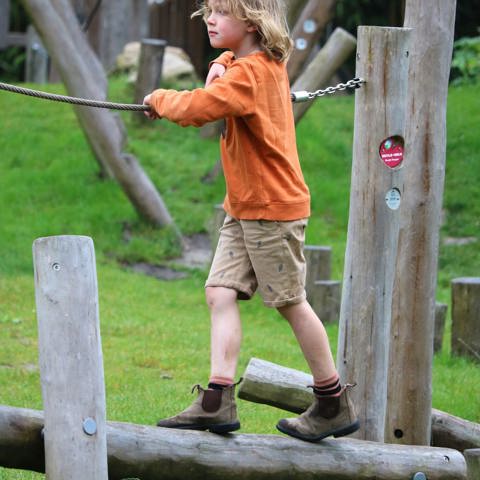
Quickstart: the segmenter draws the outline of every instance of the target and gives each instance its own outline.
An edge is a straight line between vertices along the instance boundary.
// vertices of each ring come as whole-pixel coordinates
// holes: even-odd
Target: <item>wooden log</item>
[[[8,37],[10,22],[10,0],[0,0],[0,51],[8,46]]]
[[[290,83],[293,84],[300,74],[312,50],[316,45],[326,26],[332,17],[334,12],[334,7],[337,0],[308,0],[293,29],[291,34],[294,41],[295,47],[293,52],[288,61],[287,67]]]
[[[309,301],[314,311],[324,324],[333,323],[338,322],[340,314],[341,294],[341,281],[323,280],[317,280],[314,284],[311,293],[311,299]]]
[[[134,156],[122,152],[124,140],[124,128],[120,128],[121,121],[116,119],[111,113],[105,110],[76,106],[75,112],[95,155],[105,170],[112,173],[139,214],[153,224],[159,226],[169,225],[175,228],[173,220],[156,188]],[[22,0],[23,5],[34,22],[35,26],[56,66],[70,95],[99,100],[103,95],[94,82],[96,76],[85,62],[81,54],[83,50],[74,40],[73,30],[78,29],[78,22],[67,25],[64,20],[66,13],[59,14],[53,6],[53,2],[42,0]],[[78,36],[77,42],[82,37]]]
[[[465,356],[480,362],[480,277],[455,278],[451,283],[452,305],[452,325],[451,350],[453,355]]]
[[[35,291],[39,338],[39,360],[45,418],[45,459],[47,476],[50,480],[79,479],[89,478],[97,480],[107,479],[106,409],[103,362],[100,335],[98,305],[98,292],[93,242],[91,238],[78,236],[58,236],[37,239],[33,246],[35,278]]]
[[[480,449],[471,449],[465,451],[464,454],[466,460],[467,468],[467,476],[468,480],[478,480],[480,477]]]
[[[456,450],[380,444],[349,439],[327,439],[318,444],[299,441],[292,438],[274,435],[233,434],[224,436],[202,432],[177,430],[113,422],[107,422],[107,432],[109,479],[140,478],[144,480],[178,480],[187,478],[191,480],[225,480],[271,480],[280,478],[287,480],[403,480],[411,478],[418,472],[423,472],[429,480],[466,480],[466,466],[464,457]],[[40,435],[42,419],[42,412],[11,407],[0,406],[0,465],[10,468],[41,470],[41,462],[38,458],[43,446]]]
[[[138,70],[138,74],[135,87],[134,104],[142,104],[145,96],[159,87],[161,79],[164,54],[167,42],[161,39],[152,39],[143,39],[141,43],[141,49]],[[145,115],[139,115],[134,112],[133,117],[134,121],[141,123],[149,121]]]
[[[304,7],[307,0],[290,0],[286,2],[287,6],[287,22],[292,30],[301,12]]]
[[[442,349],[443,341],[448,305],[436,301],[435,310],[435,317],[434,340],[434,353],[440,352]]]
[[[440,447],[451,448],[461,451],[471,449],[480,448],[480,424],[468,421],[458,417],[432,408],[432,445]]]
[[[307,298],[310,302],[313,298],[312,294],[315,288],[314,283],[319,280],[331,280],[331,275],[332,251],[331,247],[312,245],[305,245],[303,250],[306,263],[306,278],[305,287],[307,294]]]
[[[291,91],[307,91],[312,92],[325,87],[340,67],[350,56],[354,52],[356,44],[356,38],[341,28],[336,28],[325,44],[294,83]],[[295,122],[298,123],[305,114],[308,109],[312,106],[314,102],[303,102],[301,103],[295,103],[293,107]]]
[[[363,423],[356,436],[368,440],[383,441],[387,406],[387,386],[391,312],[394,272],[398,240],[399,214],[403,189],[401,154],[403,146],[408,65],[409,29],[370,27],[358,27],[357,76],[366,79],[366,84],[356,92],[352,181],[348,230],[344,272],[337,361],[340,376],[345,383],[358,383],[352,394]]]
[[[446,142],[446,115],[448,87],[453,44],[456,4],[456,0],[428,0],[422,1],[406,0],[405,27],[412,28],[408,85],[406,104],[407,118],[405,134],[405,187],[400,214],[399,244],[394,284],[395,295],[392,304],[392,320],[389,369],[389,393],[385,440],[389,442],[430,445],[431,411],[431,390],[435,297],[437,282],[439,234],[445,172]]]
[[[313,379],[310,374],[252,357],[243,375],[243,381],[240,385],[238,394],[239,398],[250,401],[265,404],[296,413],[301,413],[306,410],[313,400],[312,390],[306,387],[313,384]],[[431,418],[432,430],[432,446],[455,449],[461,451],[467,449],[480,448],[480,425],[454,416],[438,410],[433,409]]]

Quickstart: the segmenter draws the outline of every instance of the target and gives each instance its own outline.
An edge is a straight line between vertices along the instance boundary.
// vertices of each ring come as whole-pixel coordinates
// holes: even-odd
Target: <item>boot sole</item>
[[[182,430],[209,431],[213,433],[222,434],[228,433],[234,431],[239,430],[241,426],[239,422],[232,422],[234,423],[220,424],[191,424],[174,426],[165,428],[172,428]]]
[[[293,437],[298,438],[305,441],[314,442],[312,443],[318,442],[330,436],[336,438],[348,435],[357,431],[360,427],[360,423],[358,420],[347,426],[341,428],[328,431],[316,436],[312,436],[304,435],[296,431],[285,428],[278,424],[277,424],[276,428],[281,432]]]

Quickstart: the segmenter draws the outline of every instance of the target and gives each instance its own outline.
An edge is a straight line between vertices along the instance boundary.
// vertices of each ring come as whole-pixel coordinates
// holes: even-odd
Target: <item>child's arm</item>
[[[212,61],[209,65],[209,71],[206,80],[205,87],[208,87],[215,79],[223,76],[227,68],[232,62],[234,57],[232,51],[227,51],[222,53],[219,57]]]

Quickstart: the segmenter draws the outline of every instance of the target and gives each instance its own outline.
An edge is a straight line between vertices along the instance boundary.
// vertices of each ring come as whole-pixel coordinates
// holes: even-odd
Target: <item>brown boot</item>
[[[198,392],[198,396],[192,405],[177,415],[157,422],[157,426],[161,427],[183,429],[204,430],[208,430],[215,433],[226,433],[240,429],[240,423],[237,416],[237,412],[235,400],[235,384],[227,387],[221,390],[209,389],[203,389],[199,384],[192,388],[192,394],[196,388]]]
[[[354,407],[349,397],[349,389],[355,385],[346,385],[342,387],[341,393],[338,397],[330,396],[319,396],[315,395],[315,399],[311,406],[302,414],[298,418],[283,419],[278,422],[277,429],[286,434],[306,441],[315,442],[319,441],[329,436],[339,437],[350,434],[358,430],[360,425],[355,413]]]

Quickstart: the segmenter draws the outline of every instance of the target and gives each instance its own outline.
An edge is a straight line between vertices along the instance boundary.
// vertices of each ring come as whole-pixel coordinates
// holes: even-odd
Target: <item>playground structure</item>
[[[107,423],[96,287],[95,258],[91,240],[84,237],[53,237],[37,240],[34,246],[36,291],[44,413],[1,406],[0,411],[0,465],[46,472],[50,480],[85,478],[99,479],[137,476],[143,479],[168,478],[206,478],[245,478],[274,478],[404,479],[423,474],[427,479],[479,479],[480,459],[477,426],[471,427],[473,435],[464,456],[456,450],[430,447],[432,423],[430,386],[432,361],[434,300],[440,200],[442,195],[445,151],[444,113],[452,37],[455,1],[448,2],[407,2],[406,27],[402,29],[360,27],[358,35],[357,72],[367,80],[366,86],[357,92],[351,205],[341,313],[338,363],[344,381],[357,381],[357,401],[363,422],[360,440],[328,440],[316,446],[277,436],[237,435],[219,437],[204,433],[168,431],[152,427]],[[388,140],[398,141],[400,157],[380,156]],[[437,55],[432,53],[426,39],[436,38]],[[281,396],[294,399],[299,385]],[[433,3],[440,13],[434,19],[430,14]],[[248,396],[247,381],[241,395]],[[411,291],[423,293],[411,299]],[[295,411],[301,411],[305,406],[296,404]]]

